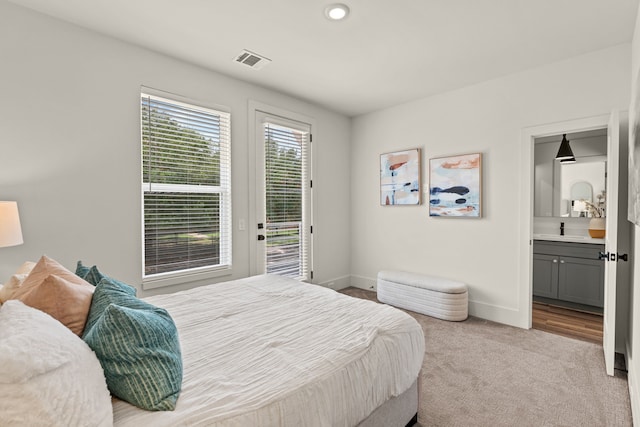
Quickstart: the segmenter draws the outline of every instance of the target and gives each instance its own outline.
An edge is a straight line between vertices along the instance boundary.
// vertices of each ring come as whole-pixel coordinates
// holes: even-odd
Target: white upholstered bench
[[[441,278],[419,274],[387,270],[378,272],[377,283],[377,296],[379,301],[387,304],[446,320],[455,321],[465,320],[468,316],[468,292],[466,284],[459,282]]]

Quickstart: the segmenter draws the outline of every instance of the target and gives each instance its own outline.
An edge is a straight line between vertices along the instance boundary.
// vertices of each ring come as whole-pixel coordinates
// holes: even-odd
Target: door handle
[[[259,241],[261,241],[265,240],[265,236],[261,234],[260,233],[257,237],[258,242]]]
[[[624,261],[628,261],[628,254],[611,253],[607,252],[608,253],[599,252],[599,258],[600,260],[604,259],[615,262]]]

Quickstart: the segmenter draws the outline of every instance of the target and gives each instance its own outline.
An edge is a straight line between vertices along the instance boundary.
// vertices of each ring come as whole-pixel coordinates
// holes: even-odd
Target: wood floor
[[[537,302],[533,302],[532,328],[553,333],[602,345],[603,329],[603,318],[601,314],[597,314],[573,310]]]

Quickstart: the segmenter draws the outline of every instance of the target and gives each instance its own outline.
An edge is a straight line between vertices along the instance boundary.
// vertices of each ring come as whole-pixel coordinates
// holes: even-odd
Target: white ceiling
[[[207,68],[292,95],[352,116],[376,110],[630,41],[639,0],[343,0],[351,9],[350,17],[341,22],[329,22],[324,15],[324,8],[335,1],[277,0],[10,0],[15,3],[76,24]],[[273,62],[261,70],[254,70],[233,61],[243,48],[270,58]]]

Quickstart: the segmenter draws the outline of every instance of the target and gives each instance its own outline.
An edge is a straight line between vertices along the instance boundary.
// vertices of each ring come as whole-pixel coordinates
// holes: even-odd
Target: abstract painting
[[[409,150],[383,154],[380,157],[380,201],[381,205],[419,205],[421,200],[420,181],[420,149],[409,149]]]
[[[430,171],[429,216],[460,217],[481,217],[481,153],[430,159]]]
[[[629,168],[628,173],[628,220],[633,223],[640,226],[640,72],[636,75],[635,90],[632,97],[629,119],[630,117],[629,157],[628,164]]]

